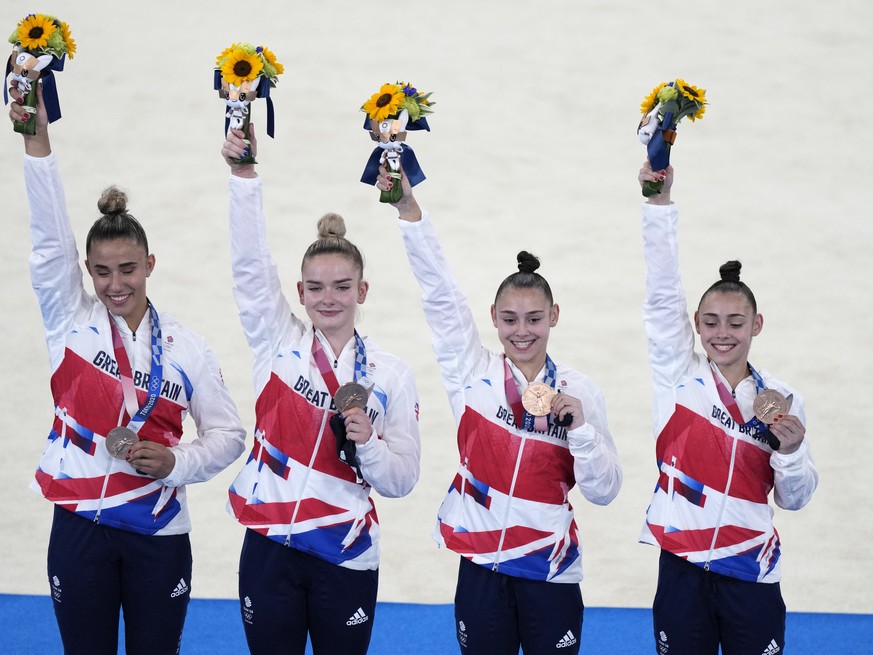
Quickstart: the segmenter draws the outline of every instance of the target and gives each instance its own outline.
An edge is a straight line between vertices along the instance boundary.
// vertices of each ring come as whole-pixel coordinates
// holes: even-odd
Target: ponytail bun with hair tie
[[[540,261],[537,257],[526,251],[522,251],[517,254],[518,272],[523,273],[530,274],[535,272],[540,267]]]
[[[720,266],[719,271],[721,280],[728,282],[733,282],[737,283],[740,282],[740,273],[742,266],[741,262],[735,260],[731,260]]]
[[[127,195],[116,186],[110,186],[104,190],[97,204],[99,210],[103,215],[110,216],[115,216],[125,214],[127,207]]]

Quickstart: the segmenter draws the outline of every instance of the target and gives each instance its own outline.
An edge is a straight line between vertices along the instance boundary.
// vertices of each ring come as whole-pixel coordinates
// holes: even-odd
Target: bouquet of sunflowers
[[[61,116],[53,72],[63,70],[66,55],[72,60],[77,49],[68,24],[51,15],[43,14],[29,14],[19,22],[8,40],[14,47],[6,66],[6,82],[4,88],[4,102],[8,102],[9,91],[16,81],[17,90],[24,96],[23,108],[32,115],[25,123],[14,123],[14,131],[28,135],[34,135],[36,127],[37,81],[42,80],[44,101],[49,122],[57,121]]]
[[[226,104],[225,123],[225,134],[230,129],[241,129],[247,136],[250,122],[249,104],[256,98],[261,97],[267,99],[267,132],[270,137],[274,137],[274,112],[270,89],[276,85],[278,76],[284,72],[284,67],[268,48],[241,42],[233,44],[221,52],[216,59],[214,75],[214,87]],[[241,164],[256,163],[253,154],[249,153],[236,161]]]
[[[412,187],[423,181],[425,177],[410,146],[404,144],[408,130],[430,130],[425,116],[431,113],[434,103],[429,100],[431,92],[421,93],[409,83],[399,82],[394,84],[386,83],[362,105],[361,110],[367,114],[363,128],[368,130],[372,140],[378,142],[365,167],[361,182],[372,185],[377,182],[379,166],[384,165],[394,181],[389,189],[380,193],[380,202],[395,203],[403,197],[400,181],[400,170],[401,164]]]
[[[663,170],[669,166],[670,149],[675,142],[677,125],[682,118],[688,117],[693,121],[703,117],[706,107],[705,89],[701,89],[680,78],[673,81],[662,83],[653,89],[641,104],[641,111],[644,115],[638,126],[637,133],[641,142],[647,146],[648,157],[653,170]],[[664,182],[646,182],[643,187],[643,196],[648,197],[660,193]]]

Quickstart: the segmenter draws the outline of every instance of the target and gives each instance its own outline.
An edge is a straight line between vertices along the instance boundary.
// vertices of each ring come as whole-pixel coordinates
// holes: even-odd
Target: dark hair
[[[343,217],[334,213],[327,213],[320,218],[317,225],[318,237],[307,249],[303,257],[302,266],[306,264],[309,260],[319,255],[328,254],[339,254],[347,257],[352,261],[362,278],[364,265],[363,258],[357,246],[345,238],[346,228]]]
[[[751,290],[744,282],[740,281],[740,273],[742,266],[741,262],[735,260],[731,260],[720,266],[719,271],[721,279],[710,286],[701,298],[698,308],[710,294],[717,292],[726,293],[739,293],[746,297],[752,308],[753,313],[757,314],[757,304],[754,295]]]
[[[92,244],[117,239],[128,239],[141,246],[149,253],[148,241],[144,229],[137,219],[127,212],[127,195],[115,186],[110,186],[104,190],[97,204],[98,209],[102,215],[91,227],[86,238],[86,255],[90,252]]]
[[[552,292],[549,284],[542,275],[536,272],[540,265],[540,261],[537,257],[526,251],[522,251],[517,254],[518,271],[505,278],[498,287],[495,297],[495,304],[500,296],[508,289],[523,289],[532,288],[539,289],[548,301],[549,305],[554,304]]]

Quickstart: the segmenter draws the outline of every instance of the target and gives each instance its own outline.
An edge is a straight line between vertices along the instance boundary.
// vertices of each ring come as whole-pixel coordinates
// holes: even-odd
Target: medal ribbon
[[[720,398],[733,419],[740,425],[754,427],[756,431],[754,438],[762,440],[761,434],[770,428],[755,415],[748,421],[744,421],[735,398],[733,394],[726,388],[720,377],[713,368],[714,364],[710,363],[711,370],[717,389]],[[760,374],[753,368],[751,364],[747,364],[756,386],[756,396],[767,388]]]
[[[530,431],[535,431],[546,432],[551,421],[551,413],[544,416],[534,416],[525,410],[514,378],[505,355],[504,360],[505,377],[504,382],[506,396],[514,417],[515,426]],[[543,382],[554,389],[556,385],[556,367],[551,359],[547,354]]]
[[[332,398],[340,386],[334,373],[333,368],[326,355],[317,335],[313,334],[312,349],[311,348],[313,358],[321,374]],[[367,363],[366,350],[364,342],[357,332],[354,332],[355,342],[355,359],[353,379],[356,382],[364,376]]]
[[[148,305],[152,325],[151,334],[151,347],[152,353],[146,403],[140,407],[136,395],[131,365],[122,341],[120,333],[111,314],[109,316],[114,352],[124,397],[124,401],[130,420],[126,427],[137,433],[145,422],[156,405],[160,393],[162,378],[162,344],[161,331],[158,314],[150,301]]]

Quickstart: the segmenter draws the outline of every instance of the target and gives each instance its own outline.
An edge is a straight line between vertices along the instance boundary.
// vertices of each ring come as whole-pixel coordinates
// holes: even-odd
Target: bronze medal
[[[785,414],[788,410],[789,404],[786,398],[780,392],[773,389],[765,389],[754,398],[753,409],[756,417],[766,424],[771,425],[775,422],[775,418],[781,414]]]
[[[550,386],[541,382],[536,382],[529,385],[525,390],[522,396],[522,403],[526,411],[535,416],[545,416],[550,413],[552,400],[556,394],[555,390]]]
[[[117,459],[125,460],[131,447],[139,440],[137,434],[132,430],[126,427],[120,426],[111,430],[106,437],[105,442],[106,447],[111,456]]]
[[[353,408],[365,408],[368,400],[368,391],[364,386],[356,382],[349,382],[340,386],[337,390],[334,396],[334,402],[338,411],[341,413]]]

